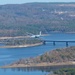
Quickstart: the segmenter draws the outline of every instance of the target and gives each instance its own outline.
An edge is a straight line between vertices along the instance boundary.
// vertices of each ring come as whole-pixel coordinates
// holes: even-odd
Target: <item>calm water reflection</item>
[[[67,65],[63,66],[56,66],[52,67],[54,66],[41,67],[33,67],[21,68],[13,68],[10,70],[15,71],[21,71],[25,72],[29,72],[33,71],[31,72],[35,71],[48,72],[54,71],[59,69],[66,68],[75,68],[75,65]],[[3,69],[6,70],[8,69]]]
[[[56,70],[63,68],[75,68],[75,64],[74,66],[72,65],[69,66],[69,65],[65,66],[61,66],[49,67],[50,66],[46,67],[35,67],[23,68],[19,68],[5,69],[0,69],[0,74],[7,75],[14,75],[12,74],[17,75],[26,75],[24,74],[29,75],[48,75],[46,74],[51,73]]]

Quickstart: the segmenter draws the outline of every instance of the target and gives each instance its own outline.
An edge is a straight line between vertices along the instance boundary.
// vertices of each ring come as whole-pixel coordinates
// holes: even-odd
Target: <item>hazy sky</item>
[[[19,4],[23,3],[36,2],[75,2],[75,0],[0,0],[0,4],[2,5],[3,4]]]

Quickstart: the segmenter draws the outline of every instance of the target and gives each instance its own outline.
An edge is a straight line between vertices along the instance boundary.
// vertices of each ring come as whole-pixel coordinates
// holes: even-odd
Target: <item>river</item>
[[[22,58],[35,57],[44,53],[48,51],[53,50],[57,48],[62,48],[66,47],[66,44],[61,42],[62,43],[56,43],[56,44],[54,47],[53,44],[48,42],[47,44],[46,42],[46,45],[37,46],[35,47],[21,48],[0,48],[0,66],[9,64],[17,60]],[[0,75],[46,75],[48,72],[40,70],[33,70],[29,71],[31,70],[24,70],[26,71],[22,70],[17,69],[19,70],[16,70],[12,69],[14,70],[10,69],[0,69]],[[45,40],[64,40],[62,41],[66,40],[69,41],[67,40],[71,41],[75,41],[75,34],[67,33],[52,33],[46,36],[42,36],[41,38]],[[69,43],[69,46],[75,46],[75,43]]]

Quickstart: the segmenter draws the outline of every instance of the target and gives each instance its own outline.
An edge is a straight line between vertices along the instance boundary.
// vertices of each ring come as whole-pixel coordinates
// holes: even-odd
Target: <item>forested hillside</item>
[[[0,36],[11,36],[24,35],[32,33],[36,34],[40,31],[42,31],[42,33],[57,32],[75,32],[75,3],[26,3],[24,4],[14,4],[4,5],[0,5]]]

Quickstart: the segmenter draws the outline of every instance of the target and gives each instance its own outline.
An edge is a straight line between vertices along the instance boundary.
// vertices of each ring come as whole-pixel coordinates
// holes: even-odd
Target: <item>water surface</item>
[[[53,50],[57,48],[62,48],[66,47],[66,44],[64,43],[56,43],[56,44],[54,47],[53,44],[48,42],[47,44],[46,42],[46,45],[37,46],[35,47],[21,48],[3,48],[1,49],[0,47],[0,66],[3,65],[9,64],[19,59],[23,58],[34,57],[42,54],[48,51]],[[41,37],[42,39],[47,40],[62,40],[65,41],[63,40],[71,41],[75,41],[75,34],[71,34],[65,33],[61,34],[63,33],[51,33],[50,35]],[[48,72],[37,71],[39,70],[33,71],[18,71],[16,70],[14,71],[10,69],[4,70],[5,69],[0,69],[0,74],[3,75],[1,74],[6,75],[44,75]],[[75,43],[69,43],[69,46],[75,46]]]

